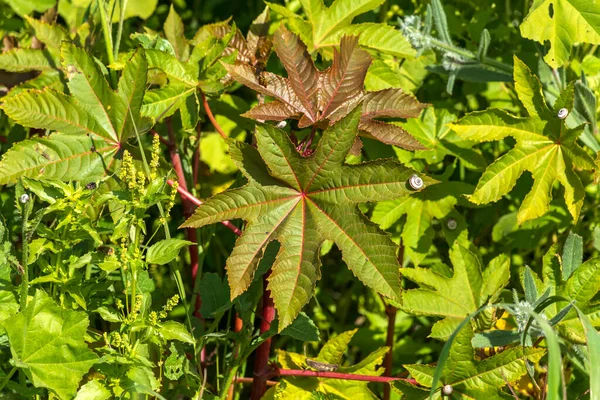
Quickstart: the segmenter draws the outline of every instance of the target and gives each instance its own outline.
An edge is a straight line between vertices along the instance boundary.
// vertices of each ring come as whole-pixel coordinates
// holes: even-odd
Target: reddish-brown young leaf
[[[267,72],[257,70],[251,66],[243,64],[225,66],[231,76],[239,82],[260,93],[276,99],[270,103],[260,104],[243,115],[259,121],[297,119],[299,129],[315,125],[324,128],[333,124],[347,115],[361,103],[363,112],[359,128],[363,136],[374,138],[383,142],[411,150],[421,150],[426,149],[404,129],[375,119],[380,118],[416,118],[428,104],[421,103],[412,96],[399,89],[388,89],[376,92],[364,92],[364,80],[372,59],[367,52],[358,47],[358,38],[346,36],[341,39],[340,49],[334,52],[334,59],[331,67],[324,71],[317,70],[304,43],[300,39],[282,26],[274,35],[274,48],[288,74],[287,78]]]

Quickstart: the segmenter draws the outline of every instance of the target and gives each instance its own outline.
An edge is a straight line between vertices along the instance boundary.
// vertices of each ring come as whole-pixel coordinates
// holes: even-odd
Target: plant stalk
[[[0,391],[1,393],[3,389],[17,370],[17,368],[15,365],[0,384]]]
[[[98,0],[98,8],[100,13],[100,17],[102,25],[102,29],[108,58],[109,64],[113,64],[115,60],[114,55],[114,50],[111,26],[107,14],[104,2],[103,0]]]
[[[228,137],[227,135],[217,122],[208,103],[207,99],[204,93],[201,91],[200,93],[202,98],[203,106],[208,117],[211,122],[217,131],[221,136],[224,139]]]
[[[254,366],[254,381],[252,387],[251,400],[260,400],[263,396],[267,389],[269,358],[272,338],[268,338],[257,348]],[[275,309],[273,299],[267,287],[269,272],[264,277],[263,286],[263,290],[260,333],[261,334],[269,330],[274,319],[275,315]]]
[[[433,37],[429,37],[429,41],[433,47],[445,50],[459,55],[469,59],[477,59],[476,55],[470,51],[465,49],[454,46]],[[482,64],[492,67],[500,71],[513,75],[513,67],[486,56],[481,61]]]
[[[393,348],[395,336],[395,324],[397,312],[397,308],[391,305],[386,305],[386,313],[388,320],[386,343],[386,345],[389,349],[385,356],[383,363],[385,370],[384,375],[387,377],[391,377],[393,368]],[[383,400],[389,400],[390,398],[391,390],[389,385],[384,385],[384,393]]]
[[[346,373],[302,370],[278,369],[274,371],[274,376],[288,376],[311,377],[348,380],[372,382],[385,383],[396,381],[403,381],[415,385],[419,385],[415,379],[395,377],[381,376],[363,375]]]

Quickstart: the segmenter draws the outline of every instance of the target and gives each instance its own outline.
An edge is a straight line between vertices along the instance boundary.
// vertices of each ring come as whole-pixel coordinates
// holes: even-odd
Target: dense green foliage
[[[429,399],[600,399],[600,144],[597,97],[600,90],[600,0],[308,0],[271,2],[232,0],[0,0],[3,47],[0,59],[0,397],[91,400],[124,399]]]

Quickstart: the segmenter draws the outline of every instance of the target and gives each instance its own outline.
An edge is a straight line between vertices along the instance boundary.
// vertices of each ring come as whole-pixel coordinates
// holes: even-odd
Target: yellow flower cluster
[[[163,319],[167,318],[168,312],[172,311],[174,307],[178,304],[180,299],[178,294],[176,294],[168,300],[166,304],[160,312],[158,313],[154,311],[150,313],[149,317],[149,321],[151,325],[155,325]]]
[[[143,297],[142,295],[137,295],[136,298],[135,303],[132,304],[132,308],[125,321],[127,323],[132,323],[136,320],[139,315],[141,309]]]
[[[152,149],[150,167],[150,180],[153,181],[157,176],[157,170],[159,165],[160,149],[160,143],[159,136],[160,135],[156,134],[153,136]]]
[[[165,217],[160,217],[159,222],[160,224],[164,224],[166,221],[166,217],[168,217],[173,206],[174,206],[176,195],[177,197],[178,182],[174,182],[171,188],[171,191],[169,200],[165,207],[165,211],[164,213]]]

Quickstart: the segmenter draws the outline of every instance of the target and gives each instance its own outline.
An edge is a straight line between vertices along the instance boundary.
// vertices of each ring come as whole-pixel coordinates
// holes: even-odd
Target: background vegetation
[[[103,400],[112,398],[273,399],[469,398],[600,399],[600,250],[597,97],[600,83],[600,0],[355,0],[274,2],[230,0],[1,0],[0,83],[0,397]]]

